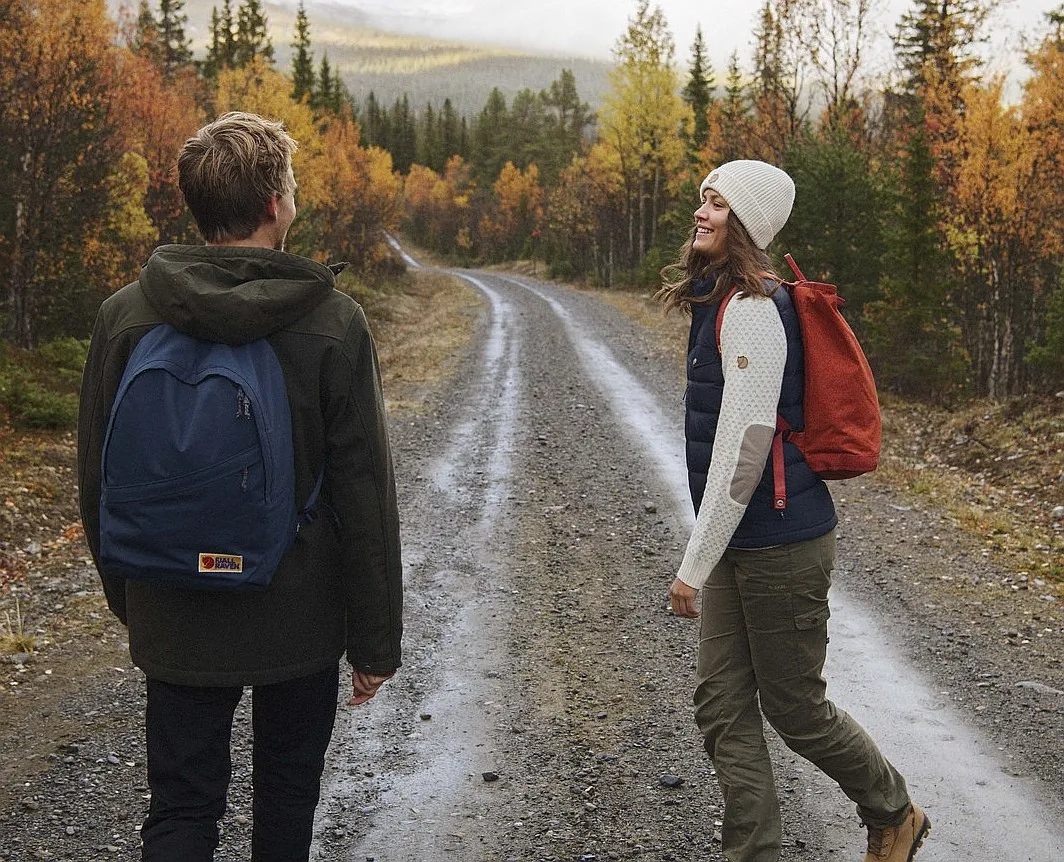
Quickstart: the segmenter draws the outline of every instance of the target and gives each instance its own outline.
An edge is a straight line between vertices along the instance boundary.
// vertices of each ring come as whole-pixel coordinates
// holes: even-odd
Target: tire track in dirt
[[[319,809],[316,858],[420,860],[457,852],[478,842],[477,827],[488,801],[479,798],[494,763],[491,735],[502,667],[507,666],[505,638],[493,631],[507,577],[492,552],[504,529],[497,525],[508,495],[520,380],[521,335],[512,303],[474,276],[462,275],[487,298],[485,321],[453,406],[453,421],[440,433],[438,452],[418,458],[416,475],[400,476],[407,603],[403,668],[366,709],[347,711],[336,729],[330,760],[344,765],[331,771]],[[373,824],[353,834],[345,824],[352,809]]]

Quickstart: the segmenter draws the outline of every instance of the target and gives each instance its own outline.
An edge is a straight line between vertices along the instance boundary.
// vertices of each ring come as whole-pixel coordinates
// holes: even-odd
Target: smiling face
[[[696,226],[692,249],[705,256],[713,263],[721,263],[726,255],[727,225],[730,208],[726,201],[714,190],[707,189],[704,196],[703,203],[694,213]]]

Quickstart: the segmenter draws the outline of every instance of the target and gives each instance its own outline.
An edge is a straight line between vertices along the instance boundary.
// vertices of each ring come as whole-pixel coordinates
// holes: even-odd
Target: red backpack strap
[[[715,324],[716,345],[719,353],[721,350],[721,335],[724,316],[727,304],[738,292],[738,287],[733,287],[722,299],[719,304]]]
[[[773,469],[774,492],[773,507],[778,511],[786,510],[787,500],[787,494],[783,445],[785,433],[790,430],[790,425],[781,415],[777,414],[776,430],[772,442],[771,454]]]

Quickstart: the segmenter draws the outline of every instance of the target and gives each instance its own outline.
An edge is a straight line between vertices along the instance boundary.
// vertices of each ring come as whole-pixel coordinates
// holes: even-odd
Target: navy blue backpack
[[[103,444],[100,516],[100,566],[110,575],[200,589],[227,590],[261,590],[267,586],[302,525],[314,519],[323,473],[303,510],[297,510],[290,408],[279,361],[265,338],[238,346],[201,341],[163,323],[141,338],[128,362],[115,398]]]

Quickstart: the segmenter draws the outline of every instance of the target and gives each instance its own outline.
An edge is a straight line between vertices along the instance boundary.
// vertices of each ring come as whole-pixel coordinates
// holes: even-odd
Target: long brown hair
[[[756,246],[745,228],[732,210],[728,215],[727,234],[725,244],[726,258],[722,267],[714,266],[707,257],[693,249],[696,227],[692,227],[691,233],[681,249],[679,260],[661,269],[663,284],[654,298],[662,302],[666,313],[676,308],[689,314],[692,305],[698,303],[711,304],[720,301],[732,287],[737,287],[742,295],[756,294],[770,297],[782,281],[775,273],[770,259],[766,252]],[[692,295],[694,281],[708,277],[717,271],[715,286],[707,295],[696,297]],[[766,278],[776,283],[770,287],[765,284]]]

